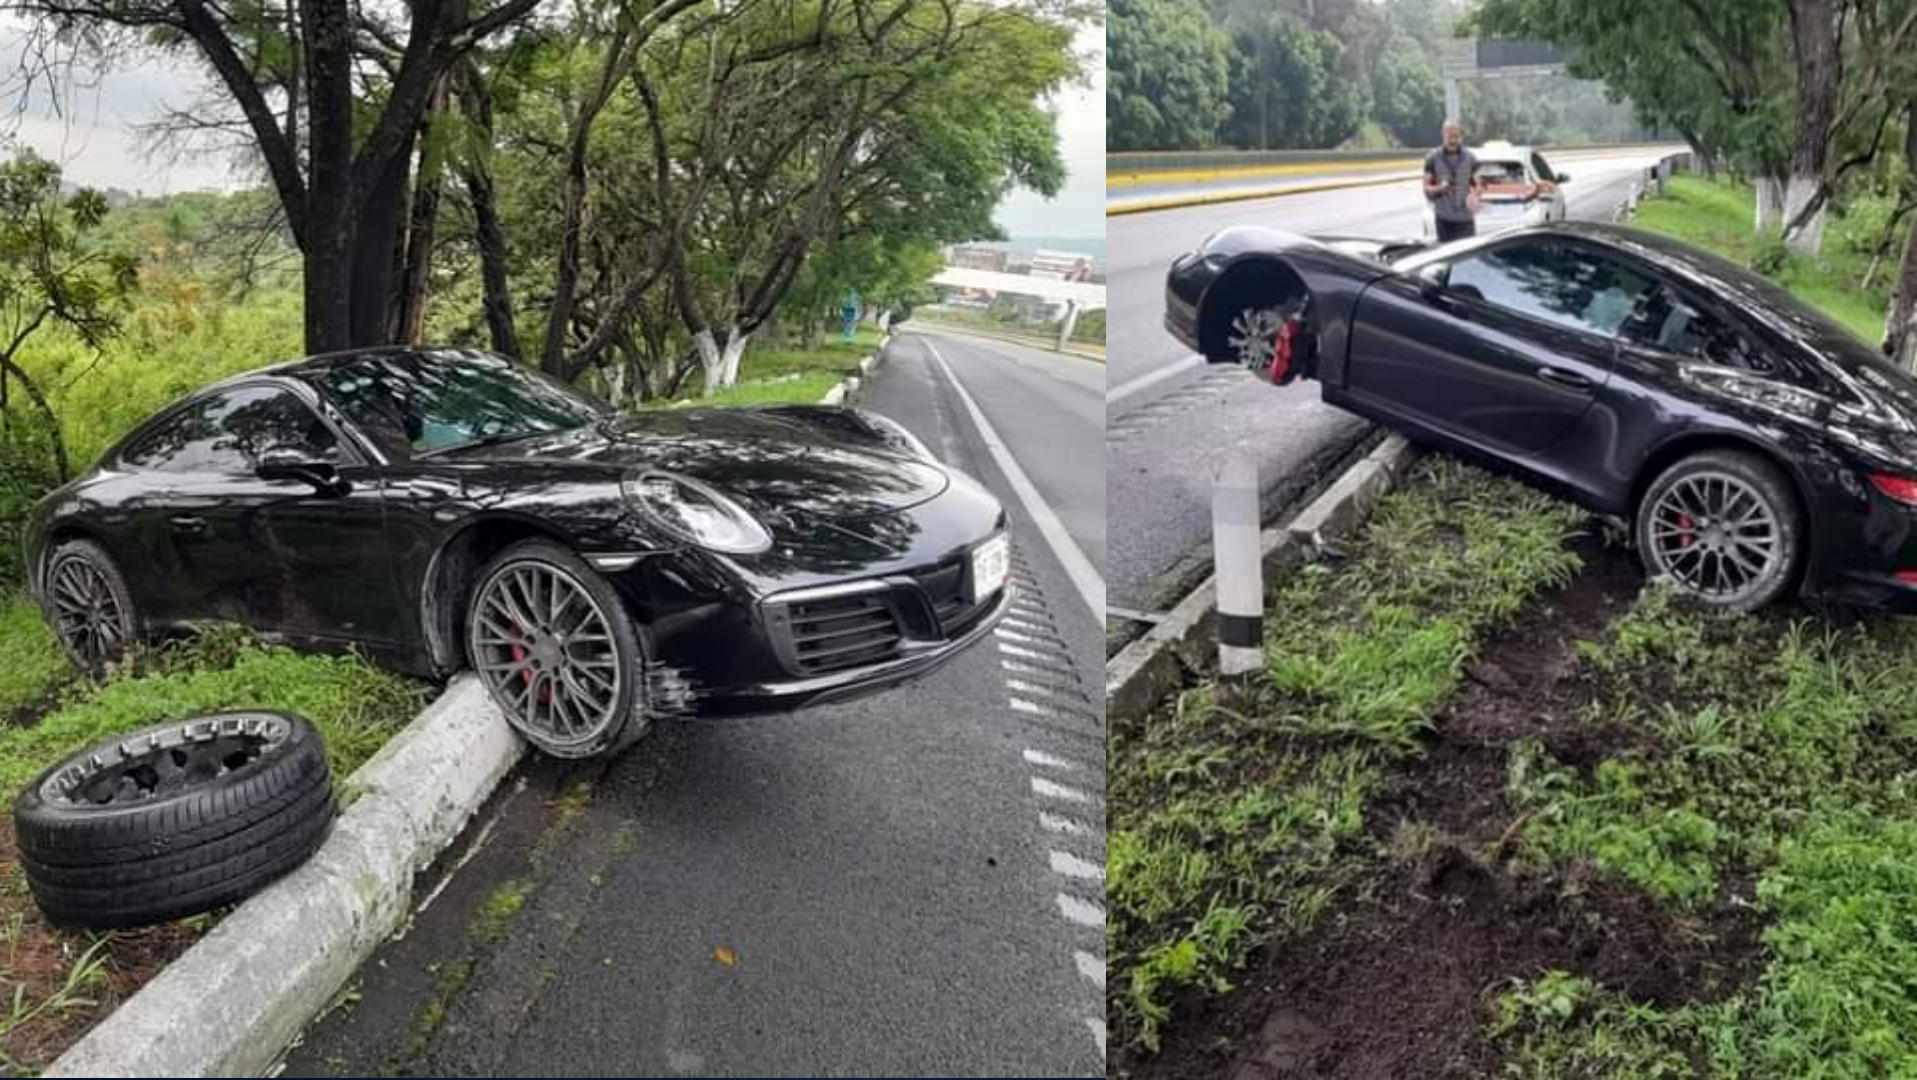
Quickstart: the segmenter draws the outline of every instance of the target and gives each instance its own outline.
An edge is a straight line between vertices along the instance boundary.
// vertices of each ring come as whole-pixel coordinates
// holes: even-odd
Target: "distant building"
[[[947,252],[947,264],[954,267],[999,272],[1004,272],[1007,268],[1007,253],[1001,249],[970,245],[956,245]]]

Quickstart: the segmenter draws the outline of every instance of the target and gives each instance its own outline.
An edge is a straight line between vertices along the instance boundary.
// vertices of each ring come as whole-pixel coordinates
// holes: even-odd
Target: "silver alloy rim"
[[[475,602],[470,632],[475,666],[512,721],[543,745],[561,747],[590,743],[600,737],[615,721],[624,678],[609,620],[584,586],[565,571],[546,563],[531,561],[509,564],[493,575]]]
[[[97,667],[122,657],[130,634],[124,611],[103,571],[85,556],[75,555],[57,562],[49,572],[49,590],[57,632],[70,651],[88,668]]]
[[[1728,473],[1709,471],[1689,475],[1671,485],[1650,509],[1650,547],[1659,568],[1686,589],[1715,599],[1735,601],[1746,597],[1774,577],[1784,556],[1782,532],[1775,514],[1765,499],[1748,483]]]
[[[1276,347],[1276,337],[1285,319],[1277,309],[1242,309],[1232,320],[1226,343],[1239,363],[1254,370],[1268,367],[1273,359]]]

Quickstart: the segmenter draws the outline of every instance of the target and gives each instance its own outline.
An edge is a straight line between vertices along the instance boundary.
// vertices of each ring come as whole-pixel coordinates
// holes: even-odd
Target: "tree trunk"
[[[308,171],[303,255],[305,340],[310,354],[345,349],[352,344],[351,271],[356,221],[352,204],[352,164],[351,16],[347,0],[301,0],[308,98]]]
[[[696,331],[693,335],[693,340],[704,376],[703,396],[710,397],[720,388],[723,375],[723,355],[710,327]]]
[[[1784,200],[1785,186],[1783,181],[1778,177],[1759,176],[1755,182],[1755,228],[1758,233],[1765,233],[1781,229],[1784,222]]]
[[[444,137],[432,137],[431,122],[444,111],[446,90],[442,84],[422,126],[422,143],[411,212],[405,235],[405,253],[397,320],[392,340],[404,344],[417,345],[422,344],[426,304],[445,156]]]
[[[397,285],[405,255],[403,223],[406,219],[409,174],[414,138],[410,132],[399,149],[373,175],[372,185],[360,207],[353,256],[351,304],[352,347],[390,344],[401,299]]]
[[[59,420],[45,396],[26,371],[18,365],[10,355],[0,354],[0,372],[18,381],[46,422],[55,460],[58,481],[63,485],[70,477],[70,462]]]
[[[743,354],[752,335],[753,331],[742,331],[736,327],[729,329],[728,337],[723,352],[723,385],[730,386],[737,384]]]
[[[479,131],[479,144],[486,149],[478,155],[466,155],[461,175],[474,214],[475,238],[480,257],[483,292],[483,311],[494,351],[517,360],[523,356],[514,321],[507,265],[507,240],[499,214],[489,158],[494,129],[491,93],[475,67],[467,65],[463,72],[461,100],[469,119]]]
[[[1838,52],[1831,10],[1832,0],[1789,0],[1790,24],[1796,72],[1795,133],[1785,196],[1786,246],[1794,252],[1814,254],[1820,249],[1823,220],[1822,193],[1838,94]],[[1805,208],[1818,203],[1806,216]]]
[[[1908,371],[1917,372],[1917,217],[1914,217],[1907,231],[1886,317],[1885,350],[1893,363]],[[1908,109],[1905,154],[1908,161],[1917,162],[1917,100],[1913,100]],[[1906,180],[1907,184],[1917,185],[1917,180]]]

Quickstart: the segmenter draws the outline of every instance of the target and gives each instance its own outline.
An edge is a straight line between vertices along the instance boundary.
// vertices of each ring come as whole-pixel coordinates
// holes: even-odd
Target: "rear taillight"
[[[1274,347],[1273,361],[1268,377],[1273,384],[1280,384],[1285,381],[1293,361],[1295,348],[1295,340],[1300,329],[1298,319],[1285,319],[1277,331]]]
[[[1897,572],[1894,576],[1895,580],[1902,584],[1911,585],[1917,585],[1917,571],[1906,570]]]
[[[1873,486],[1882,493],[1893,500],[1909,506],[1917,506],[1917,479],[1881,473],[1872,473],[1869,478]]]

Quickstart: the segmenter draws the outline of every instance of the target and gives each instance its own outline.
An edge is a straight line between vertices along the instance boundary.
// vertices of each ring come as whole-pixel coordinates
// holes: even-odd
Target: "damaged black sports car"
[[[866,411],[806,406],[615,413],[589,396],[495,355],[459,350],[376,349],[315,357],[236,376],[188,396],[137,427],[87,472],[42,500],[26,527],[29,581],[75,662],[97,671],[115,663],[136,640],[204,622],[235,622],[297,645],[358,648],[395,669],[436,676],[471,667],[527,739],[553,755],[579,757],[625,746],[659,715],[765,711],[881,688],[924,673],[986,634],[1008,604],[1009,545],[1002,506],[975,481],[945,468],[900,425]]]
[[[1272,384],[1316,378],[1325,401],[1420,439],[1509,469],[1574,502],[1626,524],[1647,569],[1712,604],[1748,611],[1793,593],[1917,613],[1917,381],[1857,337],[1759,274],[1663,236],[1608,224],[1558,224],[1435,246],[1348,238],[1308,238],[1263,228],[1228,228],[1171,265],[1166,288],[1166,328],[1212,363],[1243,363]]]

